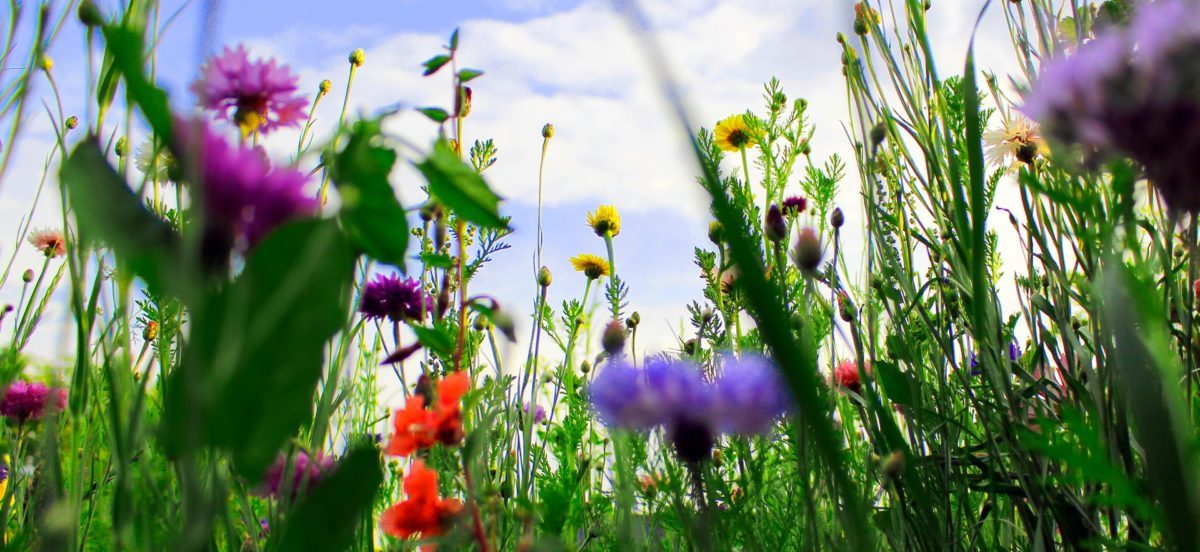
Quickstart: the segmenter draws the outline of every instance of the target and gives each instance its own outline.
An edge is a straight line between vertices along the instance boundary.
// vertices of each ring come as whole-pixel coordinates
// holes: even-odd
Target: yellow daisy
[[[620,229],[621,221],[620,216],[616,208],[610,205],[600,205],[595,211],[587,214],[587,223],[595,232],[599,237],[605,237],[606,233],[610,236],[615,237],[620,233]]]
[[[608,262],[603,258],[597,255],[584,253],[571,258],[570,261],[575,270],[579,272],[583,272],[588,279],[592,280],[609,275],[610,271]]]
[[[737,152],[744,148],[752,148],[757,144],[744,115],[739,114],[728,117],[717,124],[714,130],[714,135],[717,146],[726,151]]]

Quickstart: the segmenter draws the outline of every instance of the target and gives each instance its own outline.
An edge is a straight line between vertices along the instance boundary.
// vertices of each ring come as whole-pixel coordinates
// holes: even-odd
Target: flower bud
[[[837,299],[840,317],[843,321],[850,322],[854,320],[855,316],[855,307],[847,295],[843,292],[839,292],[837,295]]]
[[[798,145],[798,151],[801,155],[808,156],[812,153],[811,145],[808,139],[801,139]]]
[[[622,323],[618,320],[612,320],[606,327],[602,335],[602,346],[605,352],[614,357],[622,353],[625,345],[625,330]]]
[[[22,281],[25,283],[29,283],[33,280],[34,276],[34,271],[31,269],[26,269],[22,275]]]
[[[543,138],[548,139],[554,137],[555,133],[555,127],[551,123],[546,123],[542,129],[542,134]]]
[[[589,373],[592,367],[591,363],[586,359],[581,362],[580,367],[580,372],[585,375]]]
[[[708,237],[714,245],[720,246],[723,240],[724,234],[724,229],[720,222],[714,221],[709,223]]]
[[[540,287],[544,288],[549,286],[552,282],[552,275],[550,270],[547,266],[542,266],[539,270],[537,274],[537,282]]]
[[[511,342],[516,342],[515,327],[515,323],[511,316],[497,307],[492,314],[492,321],[496,328]]]
[[[786,237],[787,231],[787,224],[781,210],[778,205],[771,205],[765,217],[764,228],[765,235],[770,241],[775,242],[781,241]]]
[[[455,106],[455,111],[459,118],[465,118],[470,114],[471,110],[473,93],[471,88],[464,86],[460,94],[456,97]]]
[[[115,148],[115,152],[118,157],[124,157],[128,152],[128,141],[126,137],[122,136],[116,141]]]
[[[152,342],[158,337],[159,329],[159,324],[154,321],[150,321],[143,330],[143,339],[148,342]]]
[[[641,320],[640,313],[635,310],[631,315],[628,322],[633,327],[637,327],[640,323]]]
[[[887,133],[887,127],[884,122],[880,122],[873,127],[870,132],[870,138],[873,147],[877,147],[885,140]]]
[[[64,125],[68,130],[72,130],[78,127],[79,120],[78,117],[73,115],[66,118]]]
[[[48,54],[44,53],[39,57],[38,63],[38,67],[44,71],[49,72],[53,70],[54,66],[54,61]]]
[[[319,95],[322,96],[326,95],[330,91],[332,87],[332,82],[328,79],[324,79],[319,85]]]
[[[482,315],[479,315],[474,318],[473,323],[473,328],[477,331],[482,331],[486,330],[489,324],[487,317]]]
[[[889,479],[893,479],[899,476],[905,470],[905,456],[902,450],[895,450],[884,459],[881,464],[881,469],[884,475]]]
[[[84,0],[80,4],[77,10],[77,16],[81,23],[89,27],[96,27],[103,24],[103,17],[99,9],[96,5],[93,0]]]
[[[351,65],[356,68],[362,66],[365,61],[365,51],[361,48],[357,48],[350,53],[348,59]]]
[[[840,228],[844,225],[845,217],[843,211],[838,207],[832,211],[830,218],[830,223],[835,229]]]
[[[823,248],[820,239],[812,228],[805,228],[800,231],[796,244],[792,252],[792,258],[798,267],[807,272],[811,273],[816,271],[820,266],[823,255]]]

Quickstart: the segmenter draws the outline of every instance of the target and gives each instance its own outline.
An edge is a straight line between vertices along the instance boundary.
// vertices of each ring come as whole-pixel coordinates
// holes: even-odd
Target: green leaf
[[[397,153],[391,148],[382,145],[381,119],[358,121],[353,127],[350,138],[343,150],[336,155],[331,177],[341,196],[342,204],[339,216],[346,233],[357,247],[376,260],[404,269],[409,238],[407,217],[389,181],[389,176],[397,160]]]
[[[438,141],[429,156],[423,161],[415,165],[428,181],[430,194],[461,218],[482,228],[507,228],[506,224],[499,214],[498,207],[500,197],[492,191],[482,177],[456,155],[445,141]]]
[[[893,362],[881,359],[874,364],[879,384],[885,389],[889,399],[895,403],[907,406],[913,406],[913,391],[916,385],[914,378],[910,374],[900,371],[897,365]]]
[[[231,449],[239,474],[256,481],[275,457],[280,446],[312,416],[312,397],[323,370],[325,343],[345,324],[355,256],[352,246],[332,220],[311,219],[291,223],[274,231],[254,249],[238,279],[212,294],[193,311],[189,346],[182,365],[169,375],[163,439],[169,450],[192,450],[198,443]]]
[[[61,167],[60,178],[67,190],[70,203],[79,225],[80,234],[84,239],[100,241],[110,247],[118,260],[128,265],[134,273],[143,278],[153,292],[172,284],[178,284],[180,264],[180,238],[166,222],[148,210],[139,198],[109,164],[93,138],[79,143]]]
[[[433,107],[424,107],[416,109],[435,122],[440,123],[444,122],[450,117],[447,111],[441,108]]]
[[[426,268],[447,270],[453,267],[453,263],[451,257],[447,254],[437,254],[429,252],[422,252],[420,256],[421,262]]]
[[[442,327],[429,327],[412,325],[410,327],[416,336],[419,343],[427,349],[438,354],[444,355],[448,355],[452,353],[455,347],[455,339],[450,333],[448,328]]]
[[[460,83],[466,83],[484,74],[485,71],[473,69],[466,68],[459,70],[458,76]]]
[[[442,54],[433,57],[425,61],[422,65],[425,67],[424,76],[429,76],[435,73],[443,67],[447,63],[451,60],[450,56]]]
[[[345,550],[351,546],[357,529],[364,514],[369,514],[379,488],[383,480],[383,472],[379,454],[373,446],[363,445],[350,450],[338,464],[335,472],[310,491],[288,518],[284,530],[279,533],[270,549],[280,550],[313,551]]]
[[[459,41],[459,30],[457,27],[452,33],[450,37],[449,44],[449,49],[453,52],[457,50]]]
[[[167,144],[172,143],[173,135],[171,131],[172,117],[166,93],[149,81],[144,71],[144,39],[142,35],[127,28],[110,25],[103,28],[108,52],[112,54],[114,66],[124,79],[128,91],[141,110],[153,131]]]

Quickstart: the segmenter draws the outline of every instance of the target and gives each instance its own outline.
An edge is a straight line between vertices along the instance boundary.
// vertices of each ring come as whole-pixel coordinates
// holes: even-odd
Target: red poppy
[[[424,395],[419,394],[409,398],[406,402],[404,409],[396,411],[394,422],[394,432],[385,450],[389,455],[408,456],[417,450],[432,447],[437,441],[451,447],[459,444],[464,436],[462,424],[462,414],[459,402],[461,398],[470,388],[470,376],[464,371],[459,371],[442,379],[438,384],[438,397],[433,409],[426,408]]]
[[[444,499],[439,496],[437,482],[437,472],[427,468],[422,461],[418,460],[413,465],[403,484],[407,499],[394,505],[385,511],[381,519],[381,525],[386,534],[399,538],[408,538],[412,536],[423,538],[441,535],[462,509],[462,504],[456,499]]]
[[[861,382],[858,370],[858,364],[853,360],[843,360],[836,365],[833,374],[833,382],[838,386],[857,393],[861,391]],[[871,374],[871,369],[869,364],[864,364],[864,370],[868,376]]]

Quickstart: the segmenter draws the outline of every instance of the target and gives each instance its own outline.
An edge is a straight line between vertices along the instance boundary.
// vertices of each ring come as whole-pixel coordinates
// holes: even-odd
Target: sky
[[[453,28],[461,28],[460,65],[487,71],[473,83],[473,110],[464,127],[467,139],[495,139],[500,161],[484,175],[504,200],[500,210],[513,218],[512,248],[499,254],[472,285],[473,291],[492,295],[517,316],[518,334],[528,333],[535,286],[533,259],[541,130],[546,122],[557,128],[546,161],[544,192],[545,237],[543,260],[555,276],[549,295],[552,306],[581,295],[585,278],[571,270],[568,258],[581,252],[602,253],[604,245],[585,224],[585,214],[602,203],[617,206],[624,222],[616,244],[617,267],[630,288],[629,307],[642,315],[637,354],[673,349],[686,323],[686,304],[702,298],[702,282],[693,261],[693,247],[707,245],[708,209],[686,144],[627,25],[606,1],[525,0],[466,1],[386,0],[325,2],[258,0],[239,2],[163,2],[161,23],[171,20],[159,44],[157,77],[177,107],[194,105],[188,88],[205,56],[226,45],[246,44],[253,56],[273,57],[299,74],[302,90],[315,92],[321,79],[331,79],[334,87],[317,112],[317,145],[329,137],[344,95],[349,51],[363,47],[367,56],[353,86],[349,107],[351,114],[371,114],[387,107],[450,106],[451,82],[445,74],[422,78],[419,63],[438,52]],[[836,32],[851,33],[852,2],[838,0],[645,0],[642,5],[684,93],[693,125],[711,127],[719,118],[751,108],[762,111],[762,83],[777,76],[789,97],[807,98],[816,132],[812,145],[814,163],[836,153],[850,159],[844,124],[847,111]],[[0,261],[7,261],[42,174],[53,138],[39,99],[0,190]],[[944,76],[961,69],[972,26],[984,0],[935,0],[929,14],[932,43]],[[51,50],[66,112],[82,115],[86,58],[82,29],[72,21]],[[999,3],[992,3],[976,46],[981,68],[1002,68],[1010,52]],[[53,303],[30,348],[49,357],[71,353],[64,322],[69,318],[64,300]],[[388,131],[426,144],[436,128],[410,109],[389,120]],[[61,226],[52,174],[34,218],[34,227]],[[840,197],[850,228],[862,227],[857,182],[847,181]],[[277,161],[289,162],[299,131],[282,131],[264,143]],[[418,201],[419,176],[403,168],[395,174],[400,200],[409,207]],[[37,255],[26,245],[16,258],[15,271],[41,266]],[[21,284],[15,277],[0,293],[0,302],[15,302]],[[51,106],[54,101],[43,81],[34,92]],[[519,343],[506,352],[510,365],[524,354]],[[115,2],[98,2],[111,14]],[[316,160],[305,157],[299,164],[311,167]]]

